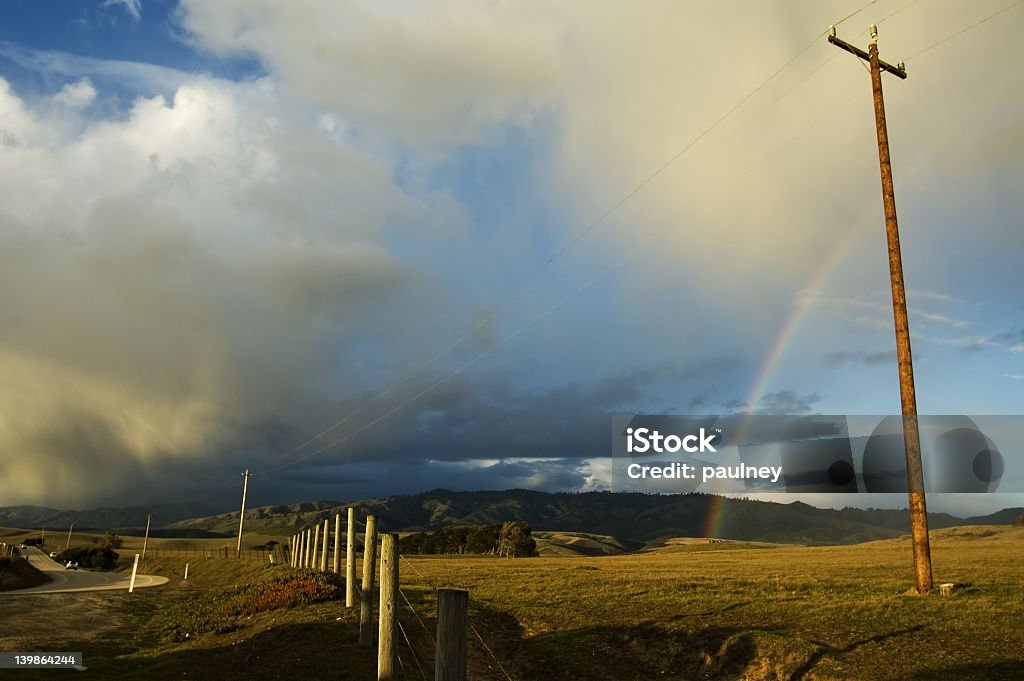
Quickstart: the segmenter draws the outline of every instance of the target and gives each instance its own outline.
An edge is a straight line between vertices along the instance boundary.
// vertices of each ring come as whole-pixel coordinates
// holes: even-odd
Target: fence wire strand
[[[427,681],[427,677],[423,667],[422,666],[414,649],[405,629],[400,620],[399,619],[398,625],[406,644],[409,649],[415,663],[420,672],[423,679]]]

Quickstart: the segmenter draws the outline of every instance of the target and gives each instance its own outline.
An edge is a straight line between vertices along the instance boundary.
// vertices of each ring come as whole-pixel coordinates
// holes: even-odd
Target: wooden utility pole
[[[148,543],[148,538],[150,529],[151,519],[151,513],[147,513],[147,522],[145,534],[144,544],[142,552],[142,559],[145,559]]]
[[[236,549],[236,559],[240,558],[241,545],[244,522],[245,505],[247,490],[247,484],[249,475],[249,471],[247,468],[244,473],[243,491],[240,518],[239,531]]]
[[[66,551],[69,548],[73,530],[74,522],[73,521],[70,525],[67,538],[65,549]]]
[[[867,53],[836,37],[834,27],[830,28],[829,42],[869,62],[871,76],[888,250],[903,423],[913,552],[917,593],[926,594],[932,590],[932,573],[923,472],[910,339],[896,211],[881,79],[881,72],[886,71],[902,79],[907,77],[903,63],[893,66],[879,59],[877,44],[877,28],[871,24],[871,42]]]

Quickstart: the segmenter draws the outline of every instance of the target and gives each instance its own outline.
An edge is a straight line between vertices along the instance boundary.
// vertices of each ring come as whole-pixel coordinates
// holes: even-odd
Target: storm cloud
[[[890,346],[892,330],[873,127],[864,70],[824,41],[825,27],[852,10],[848,3],[711,5],[499,2],[484,4],[182,0],[165,17],[137,2],[109,2],[100,9],[131,19],[131,28],[171,34],[182,64],[86,55],[0,40],[0,481],[7,502],[70,505],[218,496],[247,467],[277,481],[254,485],[257,502],[355,494],[354,481],[376,494],[441,486],[597,489],[612,414],[748,410],[761,413],[891,413],[899,404],[894,375],[860,369],[892,362]],[[902,11],[880,26],[887,58],[908,58],[909,80],[886,85],[915,343],[929,344],[919,368],[922,407],[956,413],[1020,403],[1019,329],[1006,333],[1007,290],[1019,290],[1022,71],[978,65],[1019,63],[1013,22],[987,24],[988,56],[928,47],[979,18],[977,8],[956,6],[941,12]],[[983,370],[947,359],[967,338],[988,339],[1004,349]],[[872,19],[867,13],[839,28],[856,43]],[[251,72],[231,74],[231,59],[253,64]],[[940,389],[971,378],[972,391]]]

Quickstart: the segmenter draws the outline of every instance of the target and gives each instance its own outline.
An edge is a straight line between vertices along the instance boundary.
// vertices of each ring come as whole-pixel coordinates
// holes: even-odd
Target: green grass
[[[252,616],[277,610],[344,598],[344,584],[335,575],[308,570],[282,570],[273,571],[249,582],[228,588],[215,589],[174,600],[158,610],[146,625],[163,642],[178,642],[209,632],[224,633],[242,628]]]

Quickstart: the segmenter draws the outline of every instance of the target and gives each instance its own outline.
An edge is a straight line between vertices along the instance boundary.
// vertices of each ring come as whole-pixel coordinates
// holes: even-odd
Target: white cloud
[[[47,107],[61,107],[65,118],[84,114],[51,97],[28,105],[0,78],[0,114],[11,143],[0,144],[0,183],[7,189],[0,213],[0,391],[0,450],[20,452],[17,465],[0,465],[0,483],[22,500],[38,500],[43,494],[54,503],[78,503],[83,489],[105,489],[117,480],[144,480],[168,461],[195,461],[220,454],[263,422],[281,418],[286,428],[314,429],[321,423],[299,424],[320,411],[323,392],[338,398],[335,369],[370,337],[380,352],[425,341],[408,336],[407,327],[428,318],[444,294],[380,243],[381,232],[397,233],[413,223],[420,231],[443,227],[434,215],[451,216],[445,196],[407,193],[394,182],[394,158],[361,146],[338,127],[330,135],[309,123],[304,113],[280,101],[268,80],[237,84],[194,76],[167,98],[139,98],[125,118],[62,124]],[[38,490],[31,471],[62,470]],[[354,361],[346,373],[346,386],[360,376]]]
[[[52,76],[86,79],[103,87],[104,83],[110,82],[144,95],[173,94],[180,85],[193,79],[193,75],[173,68],[133,61],[104,59],[83,56],[55,50],[38,50],[0,39],[0,55],[31,71]]]
[[[121,7],[136,21],[141,20],[141,0],[105,0],[103,6],[106,7],[117,6]]]
[[[556,95],[561,75],[557,27],[534,9],[512,2],[454,4],[443,2],[389,3],[366,2],[282,3],[271,0],[230,0],[214,3],[186,0],[182,4],[184,26],[202,47],[218,52],[256,55],[285,85],[290,93],[325,109],[342,113],[367,132],[423,147],[480,141],[485,135],[509,123],[525,124]]]
[[[76,82],[65,85],[54,97],[55,101],[65,106],[73,108],[79,108],[87,106],[95,100],[97,92],[88,78],[84,78]]]

